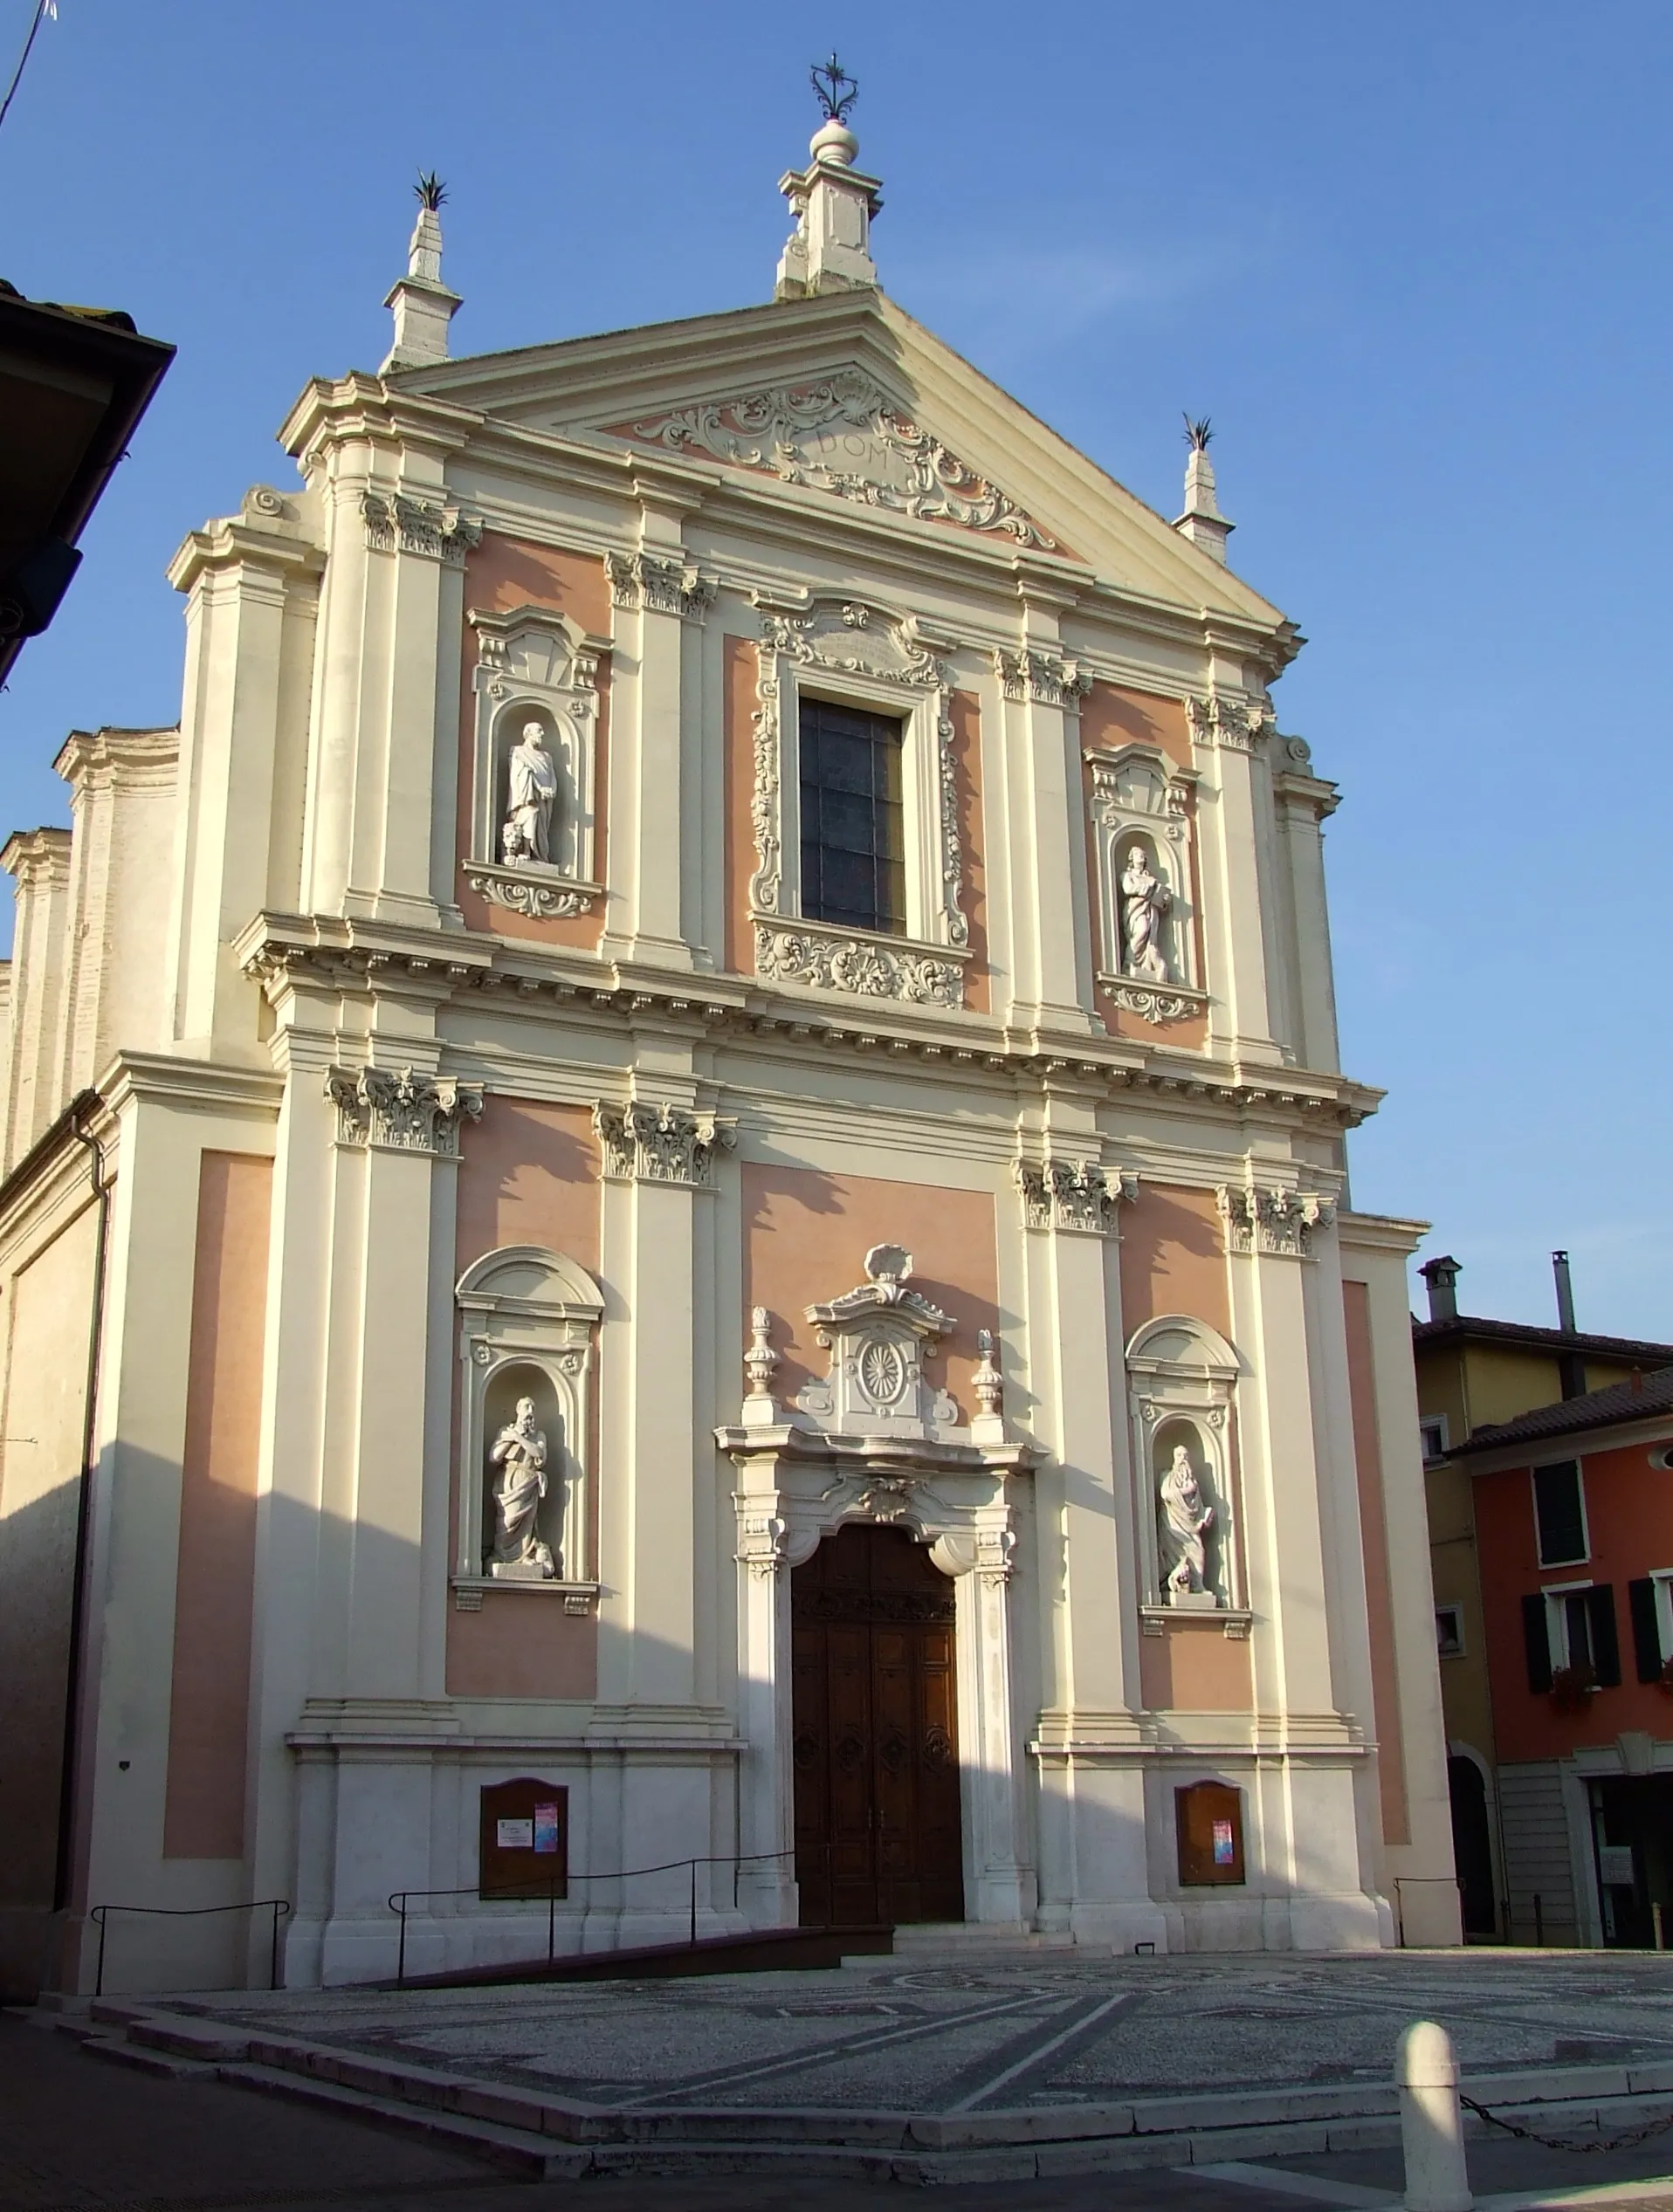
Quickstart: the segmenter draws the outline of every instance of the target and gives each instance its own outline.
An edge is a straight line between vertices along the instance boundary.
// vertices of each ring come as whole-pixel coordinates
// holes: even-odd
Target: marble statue
[[[1212,1595],[1207,1580],[1206,1539],[1215,1522],[1215,1510],[1205,1497],[1187,1445],[1175,1446],[1170,1464],[1160,1484],[1160,1528],[1166,1590],[1170,1604]]]
[[[491,1574],[501,1579],[554,1580],[557,1572],[551,1549],[539,1536],[538,1514],[547,1492],[547,1438],[536,1425],[534,1400],[526,1396],[518,1399],[513,1419],[501,1429],[489,1453],[490,1466],[501,1470],[492,1487],[496,1515]]]
[[[1161,945],[1161,922],[1173,903],[1172,891],[1153,873],[1145,847],[1136,842],[1128,848],[1119,883],[1123,972],[1128,975],[1156,982],[1173,981],[1169,965]]]
[[[524,725],[519,743],[513,748],[508,759],[507,814],[501,831],[502,856],[507,866],[524,862],[551,864],[551,829],[558,788],[557,766],[546,744],[544,729],[540,722],[532,719]]]

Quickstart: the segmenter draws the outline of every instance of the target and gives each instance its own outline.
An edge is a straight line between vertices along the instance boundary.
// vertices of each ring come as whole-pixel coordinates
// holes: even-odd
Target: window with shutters
[[[1585,1583],[1547,1589],[1523,1600],[1530,1689],[1539,1692],[1552,1689],[1553,1675],[1566,1672],[1589,1678],[1597,1687],[1614,1687],[1621,1680],[1619,1645],[1613,1586]]]
[[[1628,1583],[1628,1602],[1637,1680],[1643,1683],[1658,1682],[1673,1655],[1673,1569],[1657,1570]]]
[[[1589,1555],[1580,1461],[1570,1459],[1532,1470],[1539,1562],[1542,1568],[1585,1563]]]

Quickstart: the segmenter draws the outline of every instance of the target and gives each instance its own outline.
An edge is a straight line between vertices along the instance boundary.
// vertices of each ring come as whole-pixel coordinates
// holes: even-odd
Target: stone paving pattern
[[[243,2024],[624,2110],[641,2105],[947,2112],[1389,2080],[1396,2036],[1413,2017],[1432,2016],[1451,2030],[1464,2072],[1673,2058],[1673,1958],[1611,1954],[1394,1954],[1368,1957],[1184,1956],[1152,1960],[1011,1950],[957,1963],[864,1958],[831,1973],[423,1992],[333,1991],[201,1999],[192,2008]]]
[[[539,2184],[499,2180],[473,2160],[341,2117],[205,2080],[172,2080],[131,2073],[83,2054],[69,2037],[0,2016],[0,2205],[8,2212],[254,2212],[283,2206],[290,2212],[365,2205],[368,2212],[881,2212],[900,2200],[889,2184],[761,2177],[623,2178]],[[1397,2159],[1387,2153],[1284,2160],[1273,2189],[1226,2187],[1186,2172],[946,2187],[930,2200],[951,2212],[1308,2212],[1281,2184],[1287,2172],[1387,2189],[1399,2186]],[[1471,2173],[1479,2191],[1585,2186],[1655,2174],[1654,2157],[1559,2158],[1511,2144],[1472,2149]],[[1673,2212],[1673,2181],[1667,2195],[1638,2200],[1631,2212]]]

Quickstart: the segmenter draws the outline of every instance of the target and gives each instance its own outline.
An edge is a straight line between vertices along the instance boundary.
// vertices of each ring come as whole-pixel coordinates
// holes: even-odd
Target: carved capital
[[[1006,698],[1019,701],[1025,700],[1050,706],[1074,709],[1092,687],[1092,676],[1072,659],[1029,649],[1016,651],[996,647],[993,656]]]
[[[1229,1248],[1232,1253],[1311,1258],[1313,1231],[1335,1220],[1334,1202],[1312,1192],[1234,1185],[1216,1189],[1216,1204],[1225,1223]]]
[[[1221,747],[1252,754],[1274,729],[1274,718],[1263,703],[1212,692],[1205,698],[1187,697],[1185,705],[1194,739],[1199,746]]]
[[[439,1158],[458,1157],[459,1125],[464,1119],[479,1119],[484,1109],[481,1086],[417,1074],[410,1068],[390,1069],[368,1068],[355,1071],[334,1067],[327,1071],[325,1089],[338,1110],[338,1142],[359,1146],[426,1153]]]
[[[1049,1157],[1040,1162],[1019,1160],[1014,1167],[1027,1228],[1109,1234],[1115,1231],[1119,1205],[1137,1199],[1138,1176],[1127,1171],[1108,1171],[1094,1163],[1071,1161]]]
[[[606,562],[613,603],[620,608],[665,613],[702,624],[719,592],[715,580],[678,557],[656,554],[641,550],[631,553],[607,553]]]
[[[404,493],[386,494],[368,490],[361,495],[361,509],[368,547],[374,550],[414,553],[462,567],[467,553],[480,542],[484,526],[451,505],[422,499]]]
[[[594,1124],[603,1147],[605,1176],[609,1179],[657,1182],[702,1188],[712,1187],[715,1151],[735,1144],[734,1126],[709,1114],[694,1114],[670,1104],[657,1106],[637,1101],[620,1106],[600,1101],[594,1109]]]
[[[874,940],[816,933],[806,924],[780,926],[758,919],[754,924],[756,973],[763,979],[836,990],[863,997],[955,1008],[963,1005],[964,980],[961,965],[930,953],[887,945]]]
[[[776,1577],[787,1563],[786,1542],[788,1523],[775,1512],[740,1503],[739,1520],[739,1547],[734,1556],[757,1577]]]

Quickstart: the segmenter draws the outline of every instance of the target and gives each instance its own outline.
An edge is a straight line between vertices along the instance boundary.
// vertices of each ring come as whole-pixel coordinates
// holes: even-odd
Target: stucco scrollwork
[[[594,1125],[603,1149],[603,1174],[609,1179],[669,1183],[706,1189],[713,1186],[714,1155],[735,1144],[735,1127],[709,1113],[693,1113],[669,1103],[659,1106],[638,1100],[622,1105],[600,1101],[594,1108]]]
[[[771,472],[785,483],[807,486],[872,507],[1008,538],[1021,546],[1052,551],[1055,543],[1022,509],[897,407],[870,377],[852,369],[812,384],[775,386],[704,402],[611,427],[609,434],[677,452],[700,452],[731,465]]]
[[[481,1086],[417,1074],[412,1068],[346,1069],[334,1067],[327,1072],[326,1090],[338,1111],[338,1143],[387,1150],[425,1152],[439,1158],[457,1158],[460,1121],[480,1118],[484,1107]]]
[[[1333,1200],[1313,1192],[1251,1185],[1220,1185],[1215,1193],[1217,1206],[1225,1224],[1229,1249],[1235,1254],[1274,1255],[1301,1259],[1311,1257],[1314,1230],[1332,1224],[1336,1217]]]
[[[964,976],[960,965],[920,951],[897,949],[878,940],[831,933],[807,923],[781,928],[757,919],[754,924],[756,972],[761,978],[842,991],[858,996],[955,1008],[963,1004]]]
[[[1095,1163],[1049,1157],[1042,1161],[1018,1160],[1013,1171],[1021,1196],[1025,1227],[1036,1230],[1061,1230],[1110,1235],[1116,1230],[1119,1205],[1137,1199],[1138,1176],[1128,1171],[1106,1169]]]
[[[954,1324],[951,1317],[908,1285],[912,1257],[901,1246],[878,1245],[864,1254],[866,1282],[829,1302],[808,1307],[805,1317],[816,1326],[817,1344],[831,1355],[828,1376],[805,1386],[796,1399],[797,1412],[816,1425],[847,1434],[898,1435],[922,1438],[937,1434],[957,1421],[957,1408],[950,1398],[927,1383],[924,1363]]]

